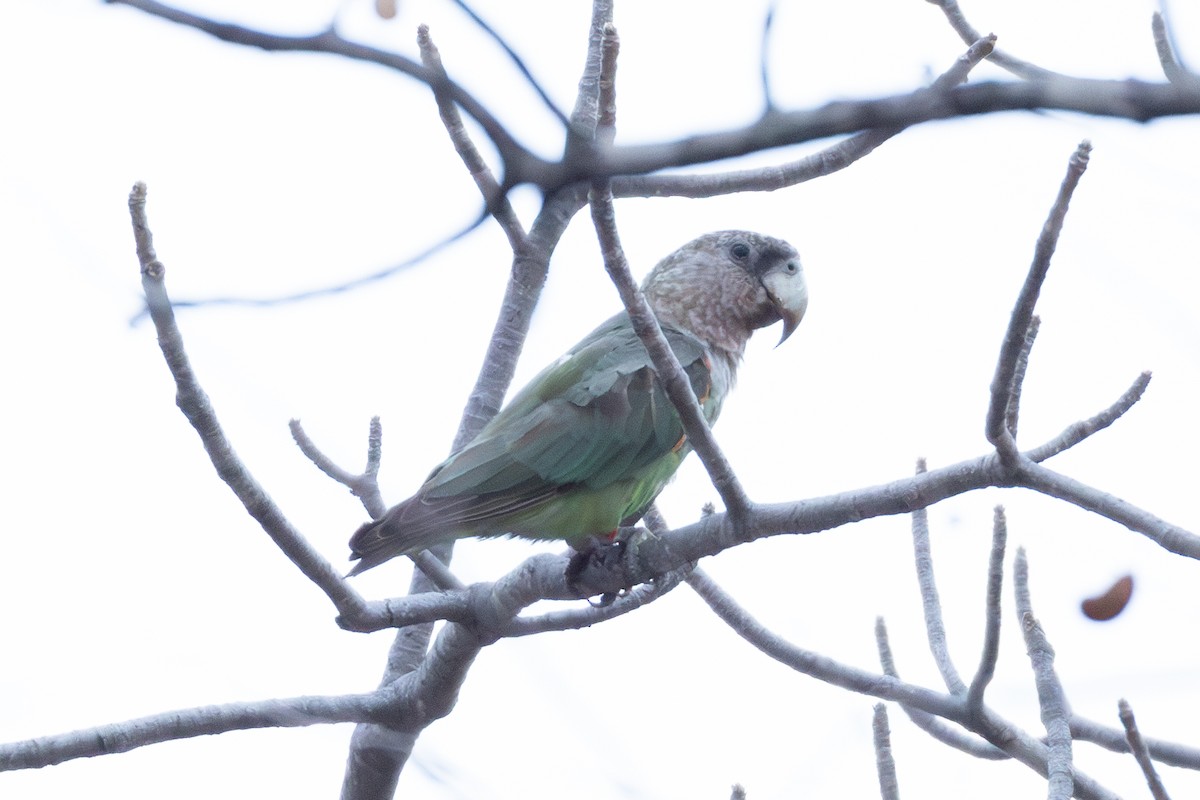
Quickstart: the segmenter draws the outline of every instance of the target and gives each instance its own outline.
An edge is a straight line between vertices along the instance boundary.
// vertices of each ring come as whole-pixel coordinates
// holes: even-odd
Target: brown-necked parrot
[[[681,423],[626,312],[609,319],[530,381],[469,444],[435,468],[416,494],[360,528],[350,539],[354,575],[394,558],[452,539],[508,535],[533,539],[562,539],[576,546],[637,520],[663,489],[691,449]],[[753,330],[783,320],[782,344],[800,323],[807,307],[807,288],[797,252],[788,242],[751,232],[727,231],[703,235],[661,260],[645,279],[642,290],[711,424],[717,419]]]

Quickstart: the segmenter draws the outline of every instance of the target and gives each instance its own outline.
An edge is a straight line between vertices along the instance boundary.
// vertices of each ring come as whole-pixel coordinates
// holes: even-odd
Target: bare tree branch
[[[1009,403],[1005,415],[1005,426],[1014,440],[1017,438],[1019,421],[1020,404],[1025,376],[1028,368],[1029,358],[1040,327],[1040,318],[1035,315],[1030,318],[1029,326],[1025,333],[1024,341],[1017,357],[1013,372]]]
[[[1192,558],[1200,558],[1200,537],[1168,522],[1109,493],[1100,490],[1038,464],[1026,461],[1021,468],[1020,485],[1049,496],[1064,500],[1080,508],[1107,518],[1143,535],[1169,551]]]
[[[714,438],[689,381],[660,328],[657,320],[633,278],[624,255],[617,230],[611,191],[607,180],[598,180],[593,186],[589,200],[606,270],[615,285],[628,312],[634,330],[642,340],[666,392],[679,415],[690,444],[705,466],[714,485],[736,525],[749,507],[749,499]],[[615,63],[618,45],[615,29],[610,26],[606,31],[600,85],[598,136],[611,138],[615,125]]]
[[[675,588],[690,575],[691,567],[687,566],[635,587],[629,591],[619,594],[612,603],[565,610],[548,612],[537,617],[518,617],[506,628],[505,635],[513,637],[531,635],[542,632],[572,630],[591,626],[623,615],[655,601]]]
[[[476,183],[484,199],[486,207],[507,235],[511,249],[517,253],[526,246],[526,233],[507,198],[469,136],[457,107],[451,97],[445,90],[443,85],[433,87],[441,119],[457,152]],[[448,79],[438,50],[432,40],[427,26],[421,25],[418,29],[418,43],[424,65]],[[474,13],[460,2],[458,4],[474,18]],[[485,24],[485,30],[492,32]],[[506,51],[511,52],[505,44]]]
[[[1119,717],[1122,723],[1130,750],[1135,758],[1145,777],[1152,796],[1156,800],[1170,800],[1165,788],[1154,766],[1148,749],[1140,734],[1131,706],[1125,699],[1121,699],[1118,704],[1119,708]]]
[[[916,572],[921,595],[928,643],[935,662],[950,693],[955,695],[964,693],[966,688],[954,665],[947,646],[946,635],[934,572],[930,542],[927,509],[916,509],[912,515],[912,535]],[[925,460],[920,459],[915,470],[918,474],[926,472]]]
[[[564,113],[558,108],[544,88],[536,79],[522,58],[513,49],[504,38],[499,35],[483,18],[462,0],[450,0],[457,6],[482,30],[494,41],[499,45],[541,100],[546,107],[567,129],[571,125],[570,121]]]
[[[688,379],[661,331],[658,322],[633,279],[623,253],[617,232],[611,194],[604,183],[604,188],[591,192],[592,215],[601,245],[605,267],[617,288],[628,311],[633,328],[642,340],[668,396],[678,412],[689,442],[703,463],[728,512],[735,527],[739,526],[750,505],[749,499],[713,436]]]
[[[283,36],[228,23],[223,23],[151,0],[105,0],[112,4],[127,5],[165,20],[196,29],[223,41],[270,51],[326,53],[390,68],[446,93],[482,126],[507,161],[520,162],[527,158],[536,158],[518,143],[482,103],[455,82],[401,55],[346,40],[332,27],[320,33],[308,36]]]
[[[844,169],[902,131],[903,127],[860,132],[821,151],[792,162],[776,166],[707,174],[615,176],[611,182],[614,197],[711,197],[738,192],[767,191],[788,187]],[[466,133],[456,107],[440,89],[435,91],[444,124],[485,200],[484,212],[467,226],[404,261],[347,282],[273,297],[219,297],[172,301],[174,309],[226,305],[261,307],[299,302],[365,287],[392,277],[424,261],[477,229],[489,213],[499,222],[515,252],[521,250],[525,234],[504,193]],[[932,85],[936,88],[950,88],[965,80],[970,70],[992,50],[994,36],[977,41]],[[583,185],[561,191],[548,213],[570,217],[585,205]],[[594,124],[594,103],[590,108],[583,94],[571,128],[573,132]],[[580,88],[596,92],[598,75],[584,75]],[[425,64],[431,69],[443,69],[435,47],[432,60]],[[567,149],[574,147],[575,135],[568,139]]]
[[[899,800],[899,791],[894,758],[892,752],[886,706],[882,703],[877,703],[873,709],[873,738],[876,757],[876,765],[880,787],[880,795],[883,800]]]
[[[465,587],[457,590],[448,589],[409,594],[401,597],[382,600],[366,601],[367,611],[352,619],[339,617],[337,622],[343,629],[363,633],[368,633],[391,628],[404,628],[443,620],[467,623],[476,621],[469,593]]]
[[[373,518],[378,518],[387,509],[379,490],[377,479],[382,450],[382,427],[378,416],[372,418],[368,446],[368,456],[366,470],[360,475],[353,475],[338,466],[315,445],[297,420],[293,419],[289,423],[293,438],[303,453],[325,474],[335,481],[349,487],[354,494],[362,499],[364,506]],[[439,590],[458,590],[464,588],[464,584],[449,571],[448,567],[430,552],[424,551],[409,556]],[[365,618],[346,620],[347,626],[362,626],[370,624]]]
[[[446,249],[480,227],[488,218],[485,212],[460,229],[400,262],[350,280],[306,290],[267,297],[219,296],[195,299],[172,299],[172,308],[176,310],[217,306],[261,308],[307,301],[352,291],[389,279],[423,262]],[[148,309],[144,308],[130,319],[130,325],[136,324],[148,314]],[[123,0],[109,0],[114,3]]]
[[[1017,613],[1022,625],[1024,637],[1034,673],[1042,720],[1047,731],[1049,800],[1067,800],[1073,793],[1072,737],[1069,724],[1070,714],[1061,684],[1053,667],[1054,651],[1032,611],[1028,580],[1028,568],[1024,548],[1018,548],[1014,567],[1014,579]]]
[[[511,380],[545,281],[552,253],[565,228],[582,203],[577,194],[565,189],[547,197],[529,232],[514,253],[510,278],[478,377],[464,408],[462,419],[451,450],[455,452],[471,440],[498,411]],[[397,730],[391,727],[359,725],[352,739],[342,791],[343,800],[386,800],[394,794],[395,785],[423,726]],[[380,686],[387,686],[434,662],[432,652],[426,657],[431,627],[428,623],[399,629]],[[588,81],[589,67],[585,67],[571,128],[567,132],[569,148],[578,130],[595,126],[595,118],[589,114],[589,94],[595,91]],[[601,32],[611,21],[611,4],[597,1],[593,6],[587,65],[598,63]],[[410,583],[410,595],[422,595],[436,587],[418,570]],[[449,563],[453,544],[445,544],[431,550],[440,562]],[[462,629],[448,626],[439,638],[460,636]],[[473,656],[464,659],[463,675]]]
[[[991,385],[991,398],[985,424],[987,440],[995,446],[1002,463],[1011,470],[1019,459],[1015,437],[1015,413],[1011,421],[1013,430],[1008,425],[1010,407],[1019,401],[1019,385],[1016,381],[1021,362],[1028,359],[1027,339],[1032,324],[1033,312],[1050,264],[1072,195],[1088,163],[1091,145],[1084,140],[1069,160],[1067,174],[1035,247],[1034,258],[1012,313]]]
[[[1161,12],[1155,11],[1152,16],[1152,33],[1154,42],[1165,77],[1172,83],[1183,85],[1195,85],[1200,77],[1186,69],[1180,62],[1177,54],[1172,44],[1172,38],[1164,17]]]
[[[1200,558],[1200,538],[1139,508],[1024,459],[1017,473],[1008,472],[994,453],[884,484],[791,503],[751,505],[741,540],[730,535],[732,522],[722,513],[714,513],[694,523],[673,530],[640,544],[639,556],[647,573],[616,572],[607,576],[588,574],[586,584],[601,590],[617,590],[707,556],[711,556],[743,541],[783,534],[810,534],[873,517],[909,513],[962,493],[979,488],[1020,486],[1063,499],[1120,523],[1144,535],[1170,551],[1193,558]]]
[[[1072,733],[1076,740],[1090,742],[1113,752],[1125,753],[1130,752],[1125,732],[1076,716],[1071,721]],[[1179,743],[1143,737],[1143,742],[1147,747],[1153,759],[1164,764],[1192,769],[1200,769],[1200,748],[1190,747]]]
[[[1035,79],[1016,83],[982,83],[950,89],[921,89],[911,93],[867,100],[831,102],[817,109],[802,111],[771,111],[745,127],[654,144],[600,147],[570,128],[564,158],[556,162],[545,161],[518,143],[484,106],[454,82],[403,57],[348,42],[332,31],[307,37],[285,37],[216,22],[148,0],[108,0],[135,7],[159,17],[196,28],[227,41],[268,49],[334,53],[394,68],[428,85],[444,88],[458,105],[479,122],[498,149],[504,167],[503,188],[529,182],[551,192],[577,182],[621,175],[634,175],[731,158],[767,149],[870,129],[904,127],[939,119],[1016,110],[1055,109],[1145,122],[1153,118],[1200,113],[1200,86],[1069,78],[1040,71]],[[964,38],[969,45],[985,37],[974,35]]]
[[[1125,393],[1106,409],[1088,419],[1074,423],[1066,428],[1059,436],[1026,453],[1026,457],[1032,462],[1042,462],[1073,446],[1086,438],[1110,425],[1126,413],[1140,400],[1149,384],[1152,376],[1150,371],[1142,372]]]
[[[1011,758],[1009,754],[989,743],[970,735],[928,712],[902,703],[901,708],[915,725],[935,739],[953,748],[978,758],[990,760],[1005,760]],[[877,617],[875,628],[876,644],[882,670],[886,675],[899,679],[898,673],[888,637],[886,625],[882,617]]]
[[[702,569],[696,568],[689,579],[689,584],[721,619],[740,636],[768,656],[801,673],[842,688],[881,699],[907,703],[945,718],[958,719],[962,705],[956,698],[898,680],[889,676],[872,673],[852,667],[825,656],[796,646],[763,626],[722,589]]]
[[[678,197],[703,198],[742,192],[767,192],[796,185],[846,168],[904,130],[903,126],[868,130],[857,133],[816,153],[788,163],[766,167],[699,174],[662,174],[612,177],[612,190],[615,197]],[[950,68],[933,82],[932,88],[940,90],[952,88],[966,80],[971,70],[992,51],[996,37],[990,36],[976,41]]]
[[[377,715],[397,737],[387,742],[408,741],[409,747],[425,724],[450,710],[459,685],[479,648],[505,635],[523,635],[522,623],[513,621],[512,616],[535,599],[570,596],[563,577],[564,557],[534,557],[495,585],[478,585],[456,595],[415,596],[386,604],[384,611],[398,619],[406,614],[424,621],[437,618],[459,619],[463,622],[448,625],[432,651],[416,670],[384,683],[381,691],[390,699]],[[897,701],[959,722],[975,720],[979,730],[994,742],[1005,742],[1005,750],[1038,769],[1046,770],[1042,746],[987,712],[970,713],[960,699],[942,696],[881,676],[850,670],[830,660],[795,649],[770,634],[763,640],[755,624],[701,574],[692,576],[693,585],[728,622],[745,635],[765,641],[766,650],[820,678],[851,689]],[[764,535],[778,512],[807,515],[834,512],[847,514],[846,522],[861,519],[872,503],[929,504],[934,484],[944,482],[958,492],[967,490],[960,478],[973,473],[973,479],[1002,477],[994,470],[995,456],[978,459],[969,469],[957,466],[912,477],[906,489],[883,487],[876,493],[864,492],[838,498],[823,510],[821,500],[755,509],[756,535]],[[722,527],[717,514],[695,525],[662,534],[673,557],[693,561],[694,544],[704,547],[705,534]],[[161,266],[154,254],[136,196],[133,203],[140,261],[161,285]],[[539,619],[525,626],[549,629],[563,622],[565,617]],[[1079,776],[1084,796],[1107,797],[1105,793]],[[160,298],[152,293],[152,309],[170,309],[164,292]],[[369,726],[367,739],[378,744],[376,728]],[[577,615],[568,622],[587,624],[589,615]],[[346,791],[356,793],[363,784],[350,782]],[[717,550],[730,545],[720,537],[714,541]],[[352,752],[352,773],[357,772],[357,749]],[[371,778],[386,777],[386,773],[369,771]],[[180,378],[182,396],[188,380]],[[170,359],[174,351],[164,345]]]
[[[365,610],[363,599],[294,527],[240,460],[224,433],[211,404],[191,367],[165,286],[165,267],[155,253],[146,214],[146,185],[138,182],[129,195],[129,207],[146,300],[158,337],[159,344],[177,387],[176,403],[197,432],[217,473],[236,495],[248,512],[301,572],[325,593],[344,616],[353,617]]]
[[[764,107],[769,111],[775,108],[771,86],[769,63],[771,36],[777,5],[776,0],[771,0],[763,20],[759,54],[760,66],[760,82]]]
[[[1043,80],[1051,78],[1065,78],[1066,76],[1045,69],[1004,52],[997,50],[988,57],[991,62],[1017,76],[1027,80]],[[938,6],[943,12],[951,26],[964,42],[968,44],[979,39],[981,35],[967,20],[956,0],[926,0],[932,4]]]
[[[1016,759],[1049,778],[1051,797],[1111,798],[1113,794],[1071,766],[1072,736],[1135,754],[1151,778],[1151,759],[1198,766],[1200,751],[1140,738],[1126,703],[1121,708],[1128,737],[1071,715],[1053,670],[1053,653],[1032,613],[1024,553],[1018,554],[1015,584],[1049,742],[1044,744],[986,707],[983,695],[996,667],[1006,529],[1002,509],[997,510],[989,567],[984,652],[968,690],[950,657],[934,575],[925,508],[941,499],[986,486],[1020,486],[1054,496],[1126,525],[1177,553],[1200,559],[1200,538],[1144,511],[1038,464],[1104,429],[1135,404],[1150,380],[1147,372],[1111,407],[1030,451],[1018,451],[1016,437],[1022,384],[1037,326],[1033,311],[1071,195],[1089,159],[1086,141],[1077,150],[1041,236],[996,366],[986,428],[994,453],[894,482],[824,498],[772,505],[752,504],[713,439],[688,383],[628,271],[615,224],[612,196],[699,195],[777,188],[842,168],[904,128],[923,121],[1014,108],[1062,108],[1137,119],[1200,111],[1200,81],[1180,68],[1166,43],[1164,70],[1175,85],[1069,79],[993,51],[995,38],[975,35],[952,0],[933,0],[971,44],[971,49],[928,89],[907,95],[826,105],[813,111],[780,112],[772,107],[766,53],[774,6],[763,25],[762,78],[766,109],[761,119],[741,129],[657,144],[614,147],[616,39],[609,2],[594,3],[588,56],[571,120],[565,119],[510,47],[461,0],[454,1],[506,50],[565,127],[564,158],[548,163],[519,144],[478,101],[448,77],[426,28],[418,35],[423,64],[346,41],[333,30],[310,37],[277,37],[191,15],[149,0],[114,0],[232,41],[264,48],[336,53],[389,66],[431,86],[449,136],[513,249],[512,273],[489,350],[461,419],[454,450],[470,440],[497,411],[513,373],[556,244],[591,186],[592,214],[607,268],[728,511],[671,531],[652,508],[645,523],[659,534],[639,545],[638,556],[599,577],[607,592],[633,585],[607,606],[571,608],[534,616],[521,615],[534,601],[578,597],[564,577],[565,555],[535,555],[495,582],[465,586],[444,566],[450,547],[419,554],[409,596],[366,603],[296,531],[236,457],[188,363],[145,218],[145,186],[134,186],[130,208],[149,311],[178,390],[178,403],[197,431],[218,473],[287,556],[334,601],[344,628],[361,631],[399,628],[380,687],[370,694],[300,698],[192,709],[0,747],[0,769],[13,769],[126,750],[171,739],[256,727],[357,722],[343,786],[343,798],[388,798],[419,735],[430,722],[450,712],[476,655],[499,639],[590,626],[651,603],[686,579],[724,622],[765,653],[799,671],[848,690],[898,702],[916,723],[941,740],[980,757]],[[950,692],[942,694],[899,680],[881,619],[876,633],[884,675],[865,672],[795,646],[763,627],[694,565],[695,560],[752,539],[825,530],[869,517],[913,511],[913,537],[930,647]],[[776,168],[733,172],[711,177],[646,175],[655,171],[856,130],[860,132],[821,154]],[[294,420],[291,425],[296,444],[317,467],[360,497],[372,516],[384,510],[377,483],[382,429],[373,419],[365,472],[354,476],[325,457]],[[546,189],[545,203],[527,235],[507,199],[507,190],[523,181]],[[973,66],[988,55],[1031,82],[958,87]],[[881,790],[886,798],[898,795],[883,705],[874,718]],[[502,181],[497,180],[465,132],[459,109],[478,120],[500,153]],[[447,621],[430,645],[431,622]]]
[[[688,582],[721,619],[751,644],[770,657],[799,672],[848,690],[911,706],[958,723],[979,734],[1014,758],[1044,776],[1049,774],[1048,747],[985,707],[977,714],[969,712],[963,696],[946,695],[906,683],[888,675],[876,675],[840,663],[828,657],[807,651],[785,640],[763,626],[714,583],[698,568]],[[1078,770],[1075,774],[1075,796],[1089,800],[1119,800],[1116,796]]]
[[[981,709],[985,690],[994,675],[999,653],[999,643],[1001,620],[1001,596],[1003,580],[1003,565],[1007,536],[1006,517],[1002,506],[996,506],[994,513],[992,544],[989,558],[985,607],[985,628],[983,649],[978,667],[969,687],[967,697],[968,706],[973,710]]]
[[[0,771],[45,767],[75,759],[122,753],[152,744],[248,729],[292,727],[362,721],[373,718],[383,704],[379,695],[373,694],[299,697],[209,706],[167,712],[126,721],[8,744],[0,748]]]
[[[1059,79],[1029,83],[1004,83],[984,82],[941,91],[930,88],[900,95],[867,100],[836,101],[812,110],[778,111],[740,128],[688,137],[671,142],[616,146],[604,151],[586,151],[570,162],[531,162],[506,171],[509,182],[523,180],[548,189],[588,178],[640,174],[741,156],[760,151],[868,129],[910,126],[935,120],[1005,111],[1055,109],[1143,122],[1156,118],[1200,113],[1200,89],[1132,80],[1118,81]]]
[[[289,428],[296,443],[302,452],[322,472],[335,481],[349,488],[354,495],[360,498],[368,513],[374,518],[381,516],[387,508],[380,493],[377,480],[382,450],[382,427],[379,416],[374,416],[370,424],[367,462],[363,473],[356,475],[350,473],[337,465],[319,449],[303,429],[299,419],[289,420]]]

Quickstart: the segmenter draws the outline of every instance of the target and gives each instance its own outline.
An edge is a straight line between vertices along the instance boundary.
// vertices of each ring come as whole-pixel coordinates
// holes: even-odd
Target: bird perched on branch
[[[683,427],[626,312],[609,319],[530,381],[471,442],[435,468],[416,494],[360,528],[350,539],[355,575],[386,561],[451,539],[508,535],[532,539],[556,539],[580,546],[591,536],[611,534],[621,525],[634,523],[657,497],[691,449]],[[807,287],[796,249],[782,240],[746,231],[725,231],[703,235],[661,260],[646,278],[641,289],[685,373],[709,423],[715,422],[753,330],[783,321],[781,343],[795,331],[807,308]]]

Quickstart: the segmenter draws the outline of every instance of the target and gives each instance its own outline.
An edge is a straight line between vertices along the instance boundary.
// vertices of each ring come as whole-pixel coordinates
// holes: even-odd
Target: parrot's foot
[[[588,598],[593,605],[602,607],[611,605],[622,592],[598,592],[590,586],[589,573],[593,576],[597,573],[607,573],[622,562],[626,543],[615,538],[615,532],[611,536],[590,538],[576,548],[569,561],[565,573],[567,586],[581,597]],[[598,595],[598,599],[594,601],[590,599]]]
[[[602,607],[609,605],[637,584],[654,579],[654,575],[648,575],[638,556],[639,544],[656,537],[644,528],[622,528],[619,536],[593,537],[578,545],[568,564],[565,574],[565,579],[569,588],[581,597],[587,598],[598,597],[591,604]],[[621,580],[625,585],[617,591],[600,588],[613,585],[613,577]]]

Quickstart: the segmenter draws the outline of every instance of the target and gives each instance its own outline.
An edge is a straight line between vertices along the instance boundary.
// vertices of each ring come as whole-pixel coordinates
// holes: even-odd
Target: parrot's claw
[[[621,528],[619,536],[614,539],[590,538],[572,554],[565,573],[565,579],[569,588],[583,598],[599,597],[595,601],[589,600],[593,606],[606,607],[625,594],[637,583],[645,580],[645,570],[639,559],[639,547],[648,539],[655,539],[654,535],[644,528]],[[603,578],[616,574],[630,581],[632,576],[633,583],[615,592],[599,590],[593,583],[598,578],[602,585],[612,585]]]
[[[590,538],[572,554],[565,572],[565,579],[569,588],[583,598],[590,598],[598,594],[589,586],[584,574],[597,571],[606,572],[620,564],[626,547],[625,541],[619,539],[605,540]],[[591,603],[603,607],[611,604],[620,593],[604,592],[599,594],[599,600]]]
[[[619,592],[607,592],[603,593],[596,598],[588,598],[588,603],[595,608],[605,608],[613,604],[617,598],[623,596],[627,590],[622,590]]]

